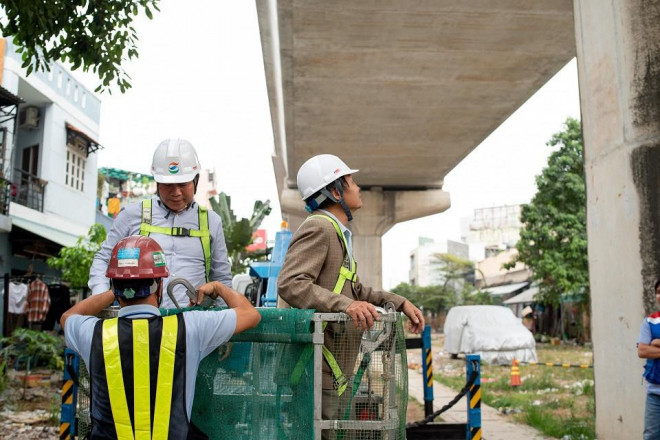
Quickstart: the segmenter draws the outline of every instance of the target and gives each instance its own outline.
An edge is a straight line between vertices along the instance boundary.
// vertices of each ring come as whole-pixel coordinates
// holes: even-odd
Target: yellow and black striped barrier
[[[468,408],[468,418],[469,440],[481,440],[482,436],[481,409],[481,396],[482,398],[481,386],[480,357],[477,355],[466,355],[467,365],[467,376],[469,377],[476,371],[476,378],[474,382],[468,390],[467,396]]]
[[[61,418],[59,436],[59,440],[68,440],[74,438],[76,434],[75,414],[78,384],[78,379],[80,363],[80,357],[72,350],[66,348],[64,356],[65,367],[64,369],[63,384],[61,390]]]
[[[579,368],[584,369],[593,368],[593,365],[589,364],[581,364],[559,363],[552,363],[526,362],[518,361],[519,365],[520,364],[535,366],[560,367],[561,368]]]

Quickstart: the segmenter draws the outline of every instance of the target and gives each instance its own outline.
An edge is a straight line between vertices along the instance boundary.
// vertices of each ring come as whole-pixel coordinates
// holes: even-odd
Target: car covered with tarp
[[[524,362],[537,362],[535,339],[532,334],[513,313],[509,308],[495,305],[476,305],[474,306],[459,306],[451,308],[448,313],[444,325],[444,351],[454,357],[460,354],[479,354],[482,360],[490,364],[510,365],[513,359]]]

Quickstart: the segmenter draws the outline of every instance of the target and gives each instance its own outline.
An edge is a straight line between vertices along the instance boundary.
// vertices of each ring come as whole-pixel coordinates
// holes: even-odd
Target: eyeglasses
[[[127,280],[115,279],[112,280],[112,288],[115,295],[128,299],[145,298],[155,293],[158,289],[160,283],[160,279],[131,279]]]

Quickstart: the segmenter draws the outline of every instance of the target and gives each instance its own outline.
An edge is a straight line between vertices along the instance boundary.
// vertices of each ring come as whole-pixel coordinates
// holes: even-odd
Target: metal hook
[[[188,280],[184,278],[176,278],[171,280],[167,288],[167,294],[177,309],[182,309],[179,305],[174,296],[173,291],[174,286],[179,284],[183,285],[186,289],[186,293],[193,303],[196,303],[197,299],[197,294],[196,290]]]

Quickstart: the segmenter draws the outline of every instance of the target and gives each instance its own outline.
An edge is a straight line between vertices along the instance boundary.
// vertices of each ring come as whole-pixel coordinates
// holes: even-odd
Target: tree
[[[86,287],[88,282],[90,269],[94,256],[107,236],[105,229],[102,225],[97,223],[91,226],[86,237],[82,236],[78,238],[76,245],[69,247],[63,247],[60,251],[57,257],[52,257],[47,260],[47,264],[51,267],[62,271],[62,280],[71,283],[71,287],[78,288]]]
[[[525,263],[533,272],[533,279],[538,281],[540,301],[553,306],[559,305],[562,294],[584,292],[587,298],[589,289],[586,224],[586,192],[585,188],[582,133],[580,122],[569,117],[565,123],[565,129],[553,135],[547,145],[560,148],[550,155],[547,166],[536,179],[537,192],[530,203],[522,206],[521,213],[522,228],[519,241],[516,246],[519,252],[517,259],[506,266],[511,267],[517,260]]]
[[[0,4],[5,16],[0,22],[0,31],[4,37],[12,37],[14,42],[22,56],[22,67],[27,69],[27,75],[37,70],[45,71],[50,69],[49,64],[58,61],[70,62],[74,71],[80,67],[86,72],[91,71],[99,76],[101,83],[95,91],[109,90],[110,85],[114,80],[123,94],[130,86],[128,74],[121,68],[122,62],[138,57],[137,44],[138,37],[132,24],[134,19],[143,11],[150,20],[153,16],[153,10],[158,11],[158,0],[104,0],[86,1],[58,0],[42,2],[14,0],[5,0]]]
[[[406,298],[419,307],[422,307],[424,311],[429,312],[434,316],[452,307],[455,303],[455,296],[454,292],[444,288],[443,286],[436,285],[419,287],[411,285],[407,283],[401,283],[393,288],[392,292],[402,296]]]
[[[272,211],[269,199],[264,202],[259,200],[255,201],[252,214],[250,219],[244,218],[238,220],[231,208],[231,197],[222,192],[215,198],[209,199],[213,210],[221,217],[224,236],[231,265],[233,274],[243,273],[247,268],[250,262],[265,258],[266,254],[264,251],[248,252],[245,248],[252,243],[253,235],[260,225],[265,217]]]
[[[461,293],[465,293],[466,287],[470,290],[473,282],[466,285],[465,281],[470,278],[474,281],[474,263],[470,261],[449,253],[439,253],[434,255],[432,262],[436,270],[444,281],[442,286],[443,290],[452,291],[457,299],[461,298]]]

